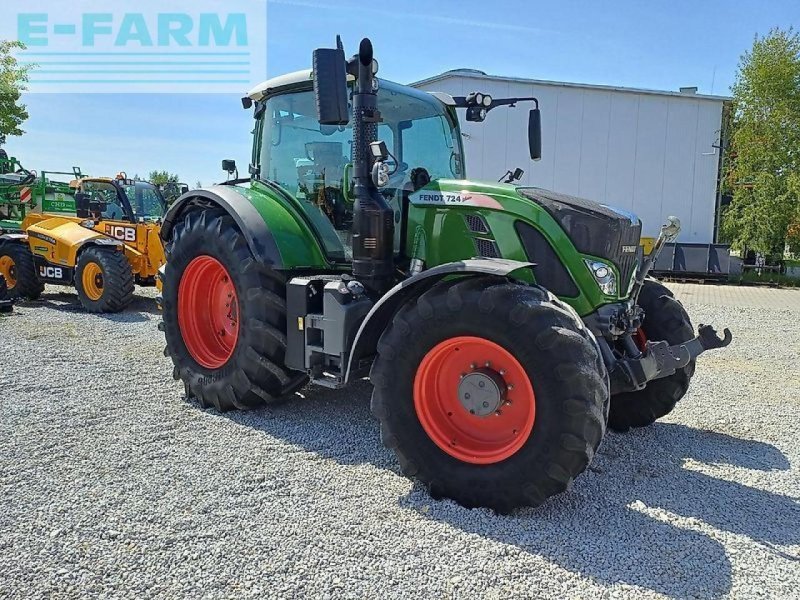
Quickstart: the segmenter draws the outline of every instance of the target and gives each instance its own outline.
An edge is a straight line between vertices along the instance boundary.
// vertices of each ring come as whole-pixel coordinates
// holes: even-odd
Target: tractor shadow
[[[546,559],[604,585],[630,584],[673,597],[718,597],[731,590],[732,566],[722,544],[698,529],[709,526],[719,530],[748,537],[783,558],[793,558],[774,546],[800,545],[800,505],[799,500],[701,473],[722,465],[763,472],[784,471],[791,467],[786,457],[773,445],[671,423],[661,423],[623,435],[609,433],[590,469],[569,490],[536,509],[524,509],[505,517],[483,509],[465,509],[450,501],[435,502],[418,483],[397,503],[423,518],[435,520]],[[378,425],[369,412],[370,385],[366,381],[339,392],[309,386],[302,391],[303,396],[274,407],[249,413],[227,413],[225,417],[346,465],[369,463],[401,475],[393,454],[381,446]]]
[[[147,315],[157,316],[161,314],[157,307],[154,298],[140,295],[134,293],[133,301],[120,313],[94,313],[94,316],[116,323],[134,323],[151,321],[152,317]],[[21,307],[45,307],[63,313],[75,313],[88,314],[80,303],[77,294],[64,291],[52,292],[46,292],[39,299],[31,301],[17,301],[17,305]]]

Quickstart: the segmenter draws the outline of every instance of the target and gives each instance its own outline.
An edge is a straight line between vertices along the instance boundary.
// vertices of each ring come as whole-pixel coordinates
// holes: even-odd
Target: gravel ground
[[[695,303],[701,286],[675,286],[696,321],[730,326],[736,336],[732,347],[702,357],[690,393],[664,422],[626,435],[609,434],[591,468],[570,490],[539,509],[503,516],[433,500],[400,473],[392,455],[380,446],[377,424],[368,413],[369,385],[333,392],[310,387],[291,402],[264,411],[222,415],[184,401],[166,358],[151,291],[143,291],[129,312],[112,316],[87,315],[79,311],[76,297],[50,287],[41,301],[19,305],[12,316],[0,318],[0,344],[5,356],[0,389],[0,597],[99,597],[562,598],[675,597],[800,598],[800,301],[800,292],[769,290],[773,302],[764,308],[743,303],[725,306]]]

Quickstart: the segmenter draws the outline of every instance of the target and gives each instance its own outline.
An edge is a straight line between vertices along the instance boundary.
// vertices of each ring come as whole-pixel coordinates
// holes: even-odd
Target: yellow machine
[[[9,297],[35,299],[41,294],[45,283],[76,287],[81,304],[90,312],[115,312],[123,309],[132,299],[134,285],[157,285],[157,270],[165,263],[165,254],[159,235],[166,204],[160,191],[151,183],[129,180],[123,172],[115,178],[83,178],[69,183],[75,190],[75,214],[29,213],[22,222],[19,231],[0,235],[0,274],[7,280]]]

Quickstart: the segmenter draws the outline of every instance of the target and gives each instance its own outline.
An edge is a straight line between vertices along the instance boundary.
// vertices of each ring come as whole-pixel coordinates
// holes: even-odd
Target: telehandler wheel
[[[202,406],[212,406],[221,411],[256,408],[275,401],[294,392],[307,382],[306,374],[288,370],[284,364],[286,349],[286,289],[284,276],[255,260],[243,235],[231,217],[219,211],[204,209],[192,212],[182,221],[176,224],[171,241],[165,246],[168,257],[163,284],[163,323],[168,353],[174,364],[173,376],[184,381],[187,397],[196,397]]]
[[[542,288],[515,284],[499,278],[474,277],[436,285],[398,312],[378,343],[378,355],[370,375],[373,385],[372,412],[380,421],[383,444],[395,450],[404,474],[421,479],[435,498],[448,497],[467,507],[488,507],[504,514],[519,506],[536,506],[568,488],[574,478],[587,468],[605,432],[609,399],[609,379],[595,339],[571,309]]]
[[[95,246],[89,246],[80,253],[76,268],[75,283],[79,299],[85,310],[95,313],[108,313],[121,311],[132,301],[134,289],[134,279],[131,266],[124,253],[117,249]]]
[[[618,394],[612,397],[609,418],[609,427],[617,431],[627,431],[633,427],[641,427],[649,425],[672,411],[677,403],[686,393],[695,369],[695,360],[685,367],[666,377],[649,382],[643,390]],[[643,350],[646,340],[665,340],[671,345],[686,342],[694,338],[695,334],[689,317],[686,311],[670,290],[655,280],[646,280],[639,296],[638,304],[645,312],[643,323],[636,340]]]
[[[31,300],[35,300],[39,298],[44,290],[44,285],[37,277],[33,256],[28,246],[22,243],[8,243],[0,245],[0,273],[6,280],[8,288],[8,297],[14,299],[21,298]]]

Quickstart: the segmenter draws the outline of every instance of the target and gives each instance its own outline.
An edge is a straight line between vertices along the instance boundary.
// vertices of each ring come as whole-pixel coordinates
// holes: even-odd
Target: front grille
[[[499,250],[496,243],[491,240],[479,238],[475,238],[474,240],[477,256],[488,258],[500,258]]]
[[[609,260],[616,265],[620,273],[619,291],[621,295],[625,295],[631,278],[639,262],[640,250],[641,221],[633,215],[626,214],[622,211],[588,200],[536,188],[518,188],[519,193],[545,209],[561,226],[568,235],[576,249],[581,253]],[[636,252],[623,252],[625,246],[638,248]]]
[[[623,240],[618,253],[618,259],[613,256],[609,257],[617,266],[620,272],[621,279],[619,283],[619,293],[621,297],[627,295],[628,287],[631,278],[641,262],[643,255],[643,250],[640,244],[640,226],[631,227],[623,234]],[[624,246],[632,246],[636,248],[636,252],[623,252]]]

